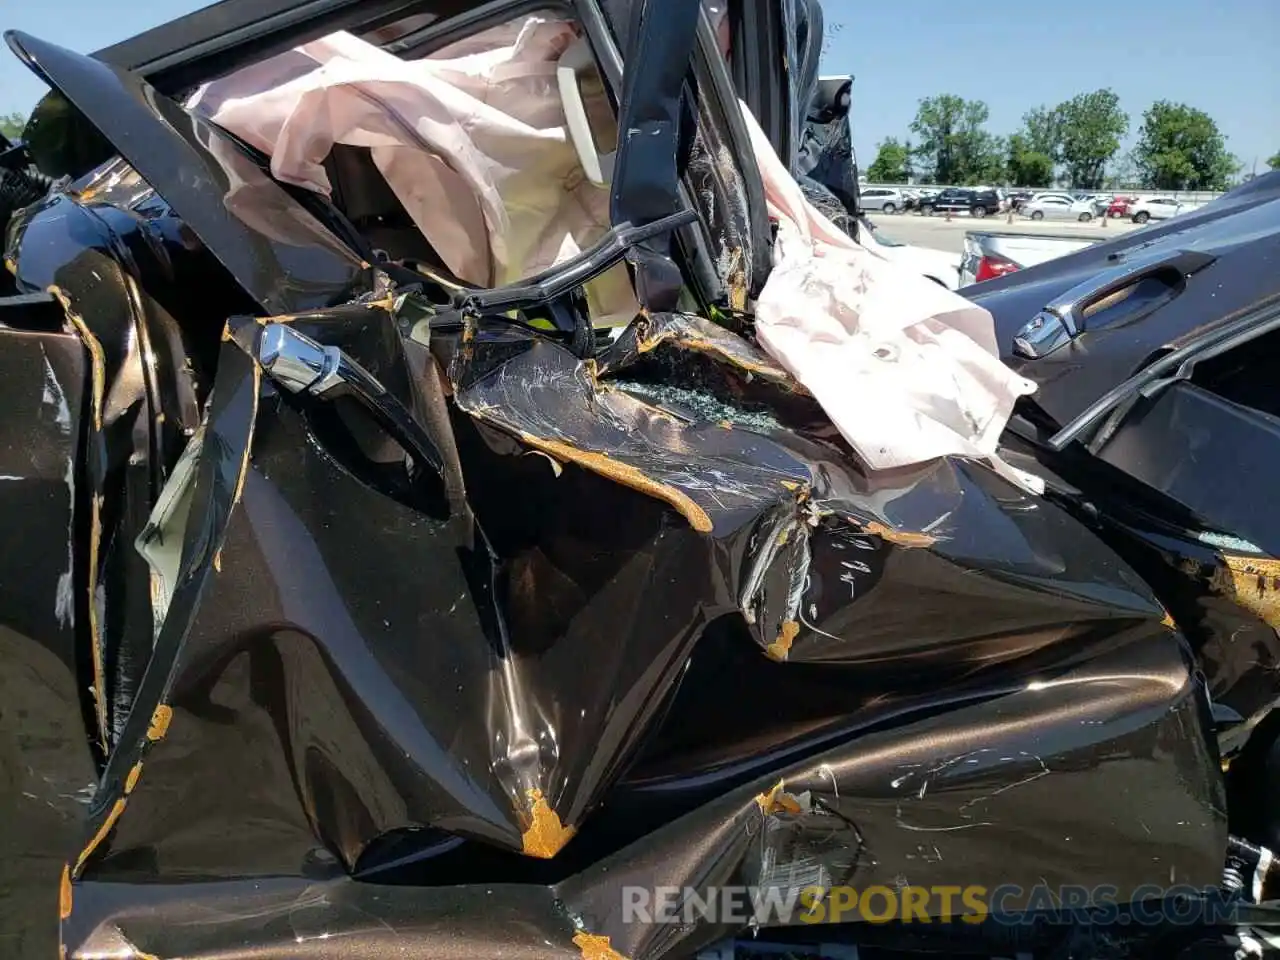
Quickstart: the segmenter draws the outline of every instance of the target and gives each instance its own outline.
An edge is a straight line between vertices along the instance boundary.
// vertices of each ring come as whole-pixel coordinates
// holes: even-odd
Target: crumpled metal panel
[[[810,887],[923,884],[1051,886],[1075,882],[1081,877],[1079,824],[1091,824],[1089,848],[1134,851],[1135,857],[1152,857],[1173,876],[1193,883],[1206,831],[1225,841],[1220,790],[1205,779],[1187,791],[1181,771],[1211,762],[1205,743],[1175,747],[1181,763],[1157,772],[1151,761],[1168,745],[1182,742],[1182,731],[1202,710],[1174,635],[1146,636],[1063,672],[1053,681],[999,699],[859,736],[779,770],[776,779],[743,784],[556,887],[571,916],[628,958],[673,956],[738,931],[728,928],[623,922],[624,886],[673,887],[708,892],[728,886],[775,889],[784,899]],[[1140,824],[1114,817],[1114,797],[1123,785],[1153,791],[1169,801],[1151,830],[1166,841],[1152,843]],[[1133,893],[1149,865],[1107,858],[1108,881],[1118,884],[1121,900]],[[1065,718],[1071,717],[1069,740],[1056,743],[1053,758],[1038,752],[1039,731],[1069,732]],[[993,839],[1012,830],[1020,837],[1015,845]],[[1212,860],[1203,861],[1207,881]]]
[[[88,578],[84,586],[93,665],[92,689],[96,736],[104,752],[116,739],[151,654],[154,636],[148,568],[133,546],[174,462],[198,425],[210,370],[203,362],[218,334],[211,317],[237,300],[215,292],[194,296],[182,284],[197,246],[127,166],[115,162],[87,183],[77,199],[60,193],[26,210],[13,227],[11,257],[19,290],[51,292],[64,307],[67,327],[80,339],[89,365],[86,470],[76,510],[88,548]],[[181,326],[169,310],[182,315]]]
[[[40,74],[50,78],[68,99],[100,128],[148,184],[159,185],[165,201],[251,297],[269,312],[280,313],[345,303],[367,288],[367,264],[245,154],[225,132],[156,91],[137,75],[14,30],[5,38]]]
[[[71,957],[106,957],[126,942],[142,953],[194,955],[247,942],[276,956],[347,956],[376,949],[390,927],[427,955],[456,956],[459,938],[493,956],[510,936],[500,925],[471,934],[459,914],[458,856],[491,873],[479,917],[497,909],[545,933],[550,955],[662,957],[721,931],[617,925],[622,883],[753,883],[797,856],[834,878],[961,877],[1017,828],[1023,850],[984,867],[1033,883],[1053,862],[1064,877],[1094,876],[1089,848],[1066,840],[1075,830],[1104,830],[1131,851],[1132,883],[1215,880],[1224,841],[1221,786],[1200,721],[1203,701],[1160,605],[1092,536],[1053,507],[1015,490],[980,465],[943,462],[910,475],[869,481],[821,430],[805,426],[806,397],[750,345],[696,317],[655,316],[631,329],[597,367],[532,334],[474,325],[436,351],[451,358],[449,379],[425,376],[426,347],[398,335],[405,302],[373,301],[326,312],[231,324],[224,339],[183,552],[183,573],[135,707],[106,773],[88,844],[74,865],[74,906],[64,930]],[[927,676],[998,674],[963,709],[902,719],[877,733],[856,726],[771,751],[764,765],[702,797],[695,785],[722,766],[687,748],[670,756],[662,790],[685,808],[658,824],[620,822],[602,802],[658,788],[626,777],[679,696],[682,675],[714,623],[739,623],[758,660],[786,671],[894,663],[877,677],[883,696],[903,687],[902,663],[911,663],[908,700]],[[320,342],[344,346],[431,435],[442,461],[460,464],[467,510],[428,476],[403,484],[403,462],[354,440],[362,428],[328,401],[285,398],[253,359],[266,322],[288,322]],[[261,913],[210,923],[184,942],[183,910],[283,876],[320,884],[311,937],[265,886]],[[378,841],[399,835],[421,882],[393,895],[358,879]],[[1142,816],[1060,803],[1061,780],[1085,785],[1097,804],[1123,786]],[[715,420],[661,395],[669,387],[723,406],[731,419]],[[158,882],[186,888],[140,914],[132,899]],[[794,426],[742,422],[771,395]],[[750,727],[724,731],[750,756]],[[449,392],[450,417],[432,417]]]
[[[78,468],[85,412],[87,365],[77,336],[48,328],[47,322],[25,323],[38,308],[14,306],[12,301],[0,307],[0,374],[6,415],[0,422],[0,587],[0,771],[0,891],[0,952],[11,957],[54,955],[60,876],[67,851],[78,845],[97,777],[81,699],[90,671],[77,644],[76,629],[85,616],[82,569],[77,565],[74,503],[82,480]]]
[[[437,873],[433,884],[383,886],[313,870],[301,875],[245,881],[171,884],[81,883],[64,932],[70,957],[80,960],[151,956],[320,958],[378,957],[393,949],[430,957],[501,956],[576,957],[596,959],[681,957],[735,929],[711,923],[673,924],[623,921],[624,888],[682,887],[705,897],[728,886],[773,887],[784,900],[813,885],[857,884],[1051,885],[1077,882],[1090,849],[1125,850],[1124,857],[1108,857],[1107,879],[1122,898],[1158,873],[1166,882],[1195,883],[1208,879],[1205,836],[1223,840],[1218,787],[1189,771],[1211,771],[1205,740],[1185,736],[1202,707],[1174,633],[1146,633],[1045,683],[1004,698],[858,737],[718,797],[557,884],[450,884],[447,870]],[[1135,816],[1115,816],[1114,798],[1121,791],[1138,805]],[[1039,731],[1054,730],[1053,754],[1036,753]]]

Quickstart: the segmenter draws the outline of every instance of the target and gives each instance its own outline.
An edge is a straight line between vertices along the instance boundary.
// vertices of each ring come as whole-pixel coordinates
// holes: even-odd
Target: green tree
[[[1080,94],[1057,106],[1054,111],[1058,120],[1059,148],[1057,158],[1064,165],[1071,185],[1094,190],[1103,185],[1106,165],[1119,152],[1121,139],[1128,133],[1130,123],[1128,115],[1120,109],[1118,96],[1111,89],[1101,89],[1090,93]]]
[[[1011,136],[1008,141],[1007,169],[1009,182],[1015,186],[1032,187],[1047,187],[1053,182],[1054,162],[1052,156],[1033,149],[1030,139],[1026,133],[1018,133]]]
[[[1273,170],[1280,169],[1280,152],[1278,152],[1267,160],[1268,167]]]
[[[879,144],[876,159],[865,172],[868,180],[873,183],[905,183],[909,179],[911,171],[911,148],[909,143],[901,143],[895,138],[889,137]]]
[[[1029,111],[1023,118],[1024,134],[1030,152],[1037,153],[1047,156],[1055,163],[1060,160],[1062,143],[1062,118],[1058,108],[1052,109],[1042,106]]]
[[[1107,188],[1115,190],[1133,188],[1141,183],[1141,172],[1132,151],[1122,155],[1109,166],[1109,173],[1104,184]]]
[[[1238,161],[1226,150],[1225,139],[1210,116],[1202,111],[1184,104],[1162,100],[1156,102],[1145,112],[1134,154],[1146,187],[1163,190],[1223,190],[1239,167]]]
[[[26,124],[26,118],[22,113],[15,112],[7,114],[0,114],[0,134],[12,140],[21,136]]]
[[[915,152],[921,158],[934,182],[964,184],[985,182],[998,179],[1003,163],[1000,140],[982,128],[989,116],[989,109],[983,101],[968,101],[958,96],[946,94],[921,100],[910,129],[920,137],[920,143]]]

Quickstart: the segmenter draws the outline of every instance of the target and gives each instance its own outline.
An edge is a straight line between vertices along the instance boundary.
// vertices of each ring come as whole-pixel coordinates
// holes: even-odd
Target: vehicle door
[[[342,470],[325,457],[315,458],[299,437],[312,428],[276,402],[285,386],[264,386],[263,353],[256,358],[212,328],[218,362],[211,393],[190,404],[199,428],[191,430],[185,453],[157,465],[143,460],[137,485],[116,467],[135,465],[126,446],[138,438],[143,449],[168,450],[165,441],[179,424],[161,406],[135,424],[110,405],[152,389],[148,374],[124,369],[115,354],[118,339],[138,357],[182,346],[168,325],[145,335],[107,338],[99,327],[104,313],[79,302],[115,284],[127,292],[133,280],[104,272],[92,258],[77,273],[102,278],[77,290],[71,270],[57,274],[64,301],[42,294],[0,304],[0,320],[28,330],[3,354],[36,377],[9,376],[10,396],[32,419],[11,418],[12,450],[27,450],[29,481],[5,489],[15,504],[23,495],[38,506],[5,514],[67,532],[67,550],[50,550],[5,581],[10,609],[22,610],[28,641],[14,644],[13,661],[46,678],[41,708],[0,712],[0,745],[30,743],[30,723],[47,724],[39,749],[69,743],[61,772],[35,758],[15,762],[45,777],[38,788],[15,778],[1,792],[19,843],[6,846],[15,864],[40,865],[28,879],[38,904],[30,911],[43,956],[56,949],[42,891],[58,890],[68,832],[91,840],[64,879],[63,895],[100,866],[103,839],[112,836],[112,852],[149,847],[148,830],[164,817],[165,799],[182,792],[197,799],[188,813],[212,803],[211,823],[238,818],[254,823],[253,799],[223,783],[193,783],[180,758],[185,750],[212,757],[233,747],[227,737],[257,744],[265,770],[274,736],[252,736],[236,720],[214,721],[221,733],[189,719],[209,705],[197,676],[203,666],[236,661],[216,638],[230,639],[224,614],[257,614],[221,597],[228,588],[246,594],[254,577],[283,576],[289,582],[275,598],[292,606],[291,617],[311,617],[302,598],[308,567],[325,583],[314,590],[333,629],[355,637],[362,614],[337,599],[360,577],[360,564],[340,562],[343,572],[319,557],[323,541],[339,532],[327,518],[306,535],[309,520],[286,505],[288,480],[264,498],[258,475],[251,476],[250,452],[292,433],[293,459],[277,476],[312,470],[313,502],[342,503],[363,520],[347,541],[353,555],[366,548],[409,552],[404,572],[430,570],[430,587],[366,582],[351,594],[374,606],[385,603],[379,629],[417,629],[394,597],[447,589],[426,605],[442,612],[468,591],[470,551],[462,538],[455,547],[412,532],[426,520],[414,495],[388,496],[361,471],[372,468],[360,441],[348,450],[353,458]],[[241,334],[257,336],[269,318],[311,313],[290,330],[340,327],[352,297],[374,295],[376,251],[356,248],[331,210],[272,181],[263,163],[212,124],[179,104],[192,87],[344,28],[386,50],[409,56],[475,36],[530,14],[527,2],[451,5],[443,18],[411,2],[274,2],[266,12],[260,0],[229,0],[88,58],[17,32],[7,37],[27,65],[54,86],[53,94],[98,129],[184,222],[173,243],[205,247],[227,272],[216,283],[240,289],[249,324]],[[768,229],[755,161],[739,166],[735,158],[749,157],[732,85],[700,9],[650,0],[633,36],[614,29],[595,0],[576,0],[569,8],[587,38],[589,69],[598,71],[621,115],[621,123],[650,133],[621,141],[613,168],[612,220],[637,225],[670,223],[629,248],[638,292],[666,297],[673,261],[716,263],[716,244],[735,242],[744,299],[751,286],[765,280],[749,268],[761,253],[767,265]],[[453,685],[437,705],[401,693],[466,666],[445,622],[431,648],[399,643],[381,665],[368,661],[373,688],[352,694],[375,711],[389,701],[402,730],[421,744],[451,740],[425,731],[460,706]],[[365,395],[375,407],[392,403],[391,461],[437,472],[432,444],[407,424],[425,401],[409,372],[412,360],[379,300],[355,307],[357,324],[383,325],[365,344],[376,360],[368,369],[380,379]],[[681,156],[698,155],[681,121],[681,89],[697,91],[695,133],[716,161],[696,186],[707,190],[742,190],[699,235],[678,237],[681,256],[662,240],[678,222],[691,225],[680,191],[696,192],[676,177]],[[344,755],[380,767],[371,790],[386,789],[389,776],[424,784],[432,775],[402,754],[386,753],[381,733]],[[252,861],[275,842],[246,834],[220,852],[216,828],[178,856],[208,863],[228,855]],[[322,809],[338,800],[347,783],[367,782],[370,770],[334,768],[296,772],[323,791]],[[263,554],[230,525],[256,525],[255,509],[289,513],[292,533],[280,528]],[[251,212],[230,208],[229,185],[251,188],[261,205]],[[352,715],[340,709],[345,737],[363,741],[364,705]],[[593,792],[615,762],[604,760],[576,788]],[[486,635],[475,611],[457,613],[456,629]],[[143,566],[142,576],[111,567],[117,553]],[[378,829],[396,828],[394,803],[377,812]],[[518,851],[520,824],[513,820],[501,832]],[[309,543],[286,564],[276,547]],[[142,656],[120,657],[120,644],[141,642]],[[490,751],[478,742],[452,740],[452,749]],[[333,824],[336,830],[376,828],[365,820]],[[35,829],[43,816],[60,819],[58,830]],[[32,598],[47,597],[40,614],[27,615]],[[187,647],[188,636],[201,635],[202,653]],[[14,541],[31,542],[36,534],[11,530]],[[647,69],[622,73],[628,56]],[[117,274],[129,266],[103,254]],[[317,696],[336,691],[306,684]],[[147,777],[140,779],[141,758],[147,754]],[[145,325],[140,314],[120,321]]]
[[[872,188],[861,191],[861,195],[863,207],[868,211],[880,209],[888,192],[886,190],[878,188]]]
[[[1235,319],[1216,325],[1165,354],[1049,442],[1059,448],[1071,483],[1081,485],[1102,516],[1104,531],[1131,540],[1130,559],[1150,583],[1166,582],[1164,597],[1174,620],[1199,649],[1226,749],[1242,747],[1257,719],[1277,702],[1274,678],[1280,662],[1280,513],[1261,507],[1274,496],[1275,465],[1280,462],[1280,394],[1275,390],[1274,371],[1280,360],[1280,312],[1271,300]]]
[[[1041,198],[1032,205],[1031,215],[1033,219],[1037,219],[1036,214],[1040,215],[1039,219],[1051,219],[1055,220],[1063,218],[1063,211],[1069,206],[1063,198],[1056,196],[1047,196]]]

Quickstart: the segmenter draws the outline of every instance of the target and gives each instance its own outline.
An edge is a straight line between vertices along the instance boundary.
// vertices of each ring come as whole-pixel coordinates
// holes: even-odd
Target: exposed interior
[[[416,59],[402,60],[359,37],[339,32],[201,86],[190,105],[270,158],[275,178],[327,195],[375,249],[390,259],[464,286],[489,287],[514,283],[568,260],[600,239],[610,229],[609,196],[618,135],[616,108],[582,27],[560,11],[544,9],[489,26]],[[595,326],[626,325],[639,309],[624,265],[587,285],[587,303]]]
[[[1280,332],[1272,331],[1250,340],[1240,347],[1197,362],[1192,375],[1192,382],[1228,401],[1276,417],[1280,417],[1280,393],[1270,375],[1275,363],[1280,361]]]
[[[178,582],[182,564],[184,535],[192,504],[200,454],[203,447],[204,427],[199,427],[186,447],[157,499],[146,525],[136,541],[137,550],[147,562],[151,572],[151,599],[155,637],[159,634]]]

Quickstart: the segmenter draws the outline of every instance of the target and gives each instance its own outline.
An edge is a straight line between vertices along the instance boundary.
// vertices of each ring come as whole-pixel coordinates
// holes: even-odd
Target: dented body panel
[[[717,924],[624,923],[623,887],[950,885],[1114,885],[1121,900],[1148,885],[1216,884],[1229,832],[1218,699],[1253,717],[1267,680],[1184,625],[1184,608],[1235,592],[1228,614],[1270,618],[1274,568],[1203,543],[1205,564],[1222,561],[1197,594],[1175,598],[1143,553],[1157,542],[1113,535],[1126,514],[1087,515],[1076,499],[1028,494],[981,463],[948,458],[905,470],[867,473],[809,393],[751,342],[749,324],[667,309],[678,249],[654,243],[632,258],[655,306],[585,360],[564,337],[408,283],[361,258],[337,221],[273,182],[256,159],[127,72],[22,36],[17,46],[127,153],[16,220],[6,253],[21,292],[40,294],[46,332],[0,330],[0,364],[12,406],[37,415],[7,420],[0,443],[18,481],[0,479],[0,521],[57,531],[47,555],[0,580],[0,611],[17,663],[34,663],[51,690],[36,715],[59,765],[41,787],[8,775],[3,799],[21,812],[7,841],[33,882],[6,884],[25,923],[15,956],[48,955],[58,926],[67,958],[486,956],[674,960],[739,930]],[[668,216],[680,195],[667,168],[651,195],[620,200],[642,222]],[[0,716],[5,774],[31,766],[33,750],[7,706]],[[276,361],[297,336],[332,364],[313,381]],[[647,115],[663,138],[676,114],[653,102]],[[28,594],[49,609],[23,621]]]
[[[74,504],[83,479],[83,430],[87,366],[77,336],[54,328],[38,331],[60,312],[55,303],[33,299],[29,305],[6,304],[0,313],[0,375],[8,414],[0,424],[0,521],[5,549],[0,556],[0,800],[6,815],[0,823],[0,885],[7,893],[0,901],[0,951],[15,957],[47,955],[54,939],[49,917],[58,905],[58,879],[68,850],[80,842],[98,776],[86,731],[91,720],[83,692],[91,681],[88,665],[81,659],[77,628],[86,616],[87,600]]]
[[[1182,732],[1201,709],[1174,634],[1169,633],[1062,673],[1055,684],[875,732],[852,731],[817,753],[732,785],[721,783],[682,815],[555,881],[514,882],[520,865],[493,862],[491,876],[460,876],[446,864],[418,863],[416,884],[364,882],[314,860],[281,877],[136,885],[108,873],[76,885],[76,907],[65,929],[76,956],[106,958],[121,942],[155,955],[312,957],[377,956],[394,948],[425,956],[681,957],[733,930],[622,922],[623,887],[686,887],[707,892],[733,885],[780,885],[781,894],[813,884],[893,884],[898,875],[915,884],[1075,883],[1103,869],[1079,838],[1084,831],[1126,854],[1127,869],[1106,871],[1122,898],[1159,871],[1191,884],[1212,878],[1194,865],[1214,860],[1200,845],[1213,833],[1217,798],[1184,781],[1181,772],[1212,767]],[[1076,738],[1050,756],[1034,754],[1035,730],[1064,729],[1067,715]],[[680,788],[670,779],[625,798],[649,807]],[[1122,789],[1142,808],[1146,829],[1115,808],[1113,796]],[[1016,828],[1019,844],[1005,842]]]
[[[1169,874],[1206,884],[1215,877],[1225,823],[1200,690],[1158,603],[1080,527],[975,467],[971,478],[949,464],[874,496],[831,444],[699,421],[639,400],[548,341],[479,332],[452,353],[453,417],[436,448],[457,448],[472,516],[450,514],[439,489],[380,491],[343,468],[324,409],[296,409],[252,360],[267,324],[286,321],[317,341],[345,346],[411,410],[430,406],[385,303],[231,326],[222,350],[183,554],[183,572],[136,705],[104,777],[90,842],[74,872],[76,905],[66,929],[73,956],[96,957],[120,936],[146,953],[191,949],[131,917],[119,884],[192,883],[181,897],[223,896],[232,889],[203,880],[325,879],[361,901],[363,883],[412,878],[422,905],[405,930],[431,954],[460,932],[426,923],[436,897],[457,897],[461,881],[514,884],[509,907],[569,951],[584,930],[624,956],[666,957],[724,931],[619,926],[620,883],[715,885],[762,881],[752,838],[780,815],[779,855],[825,837],[812,858],[836,882],[876,882],[902,872],[939,883],[973,870],[978,851],[1015,820],[1038,839],[1023,841],[1028,886],[1053,862],[1068,876],[1089,874],[1090,852],[1067,841],[1075,829],[1108,830],[1134,851],[1133,887]],[[702,650],[747,654],[779,671],[829,669],[844,696],[822,700],[813,678],[761,717],[679,716],[709,695],[699,677]],[[1057,774],[1099,799],[1122,787],[1162,812],[1142,819],[1058,803]],[[639,333],[657,362],[668,349],[720,367],[724,384],[745,381],[744,356],[682,347],[688,320],[669,337],[660,330]],[[1008,524],[998,572],[967,537],[963,501]],[[968,701],[939,716],[920,684],[892,694],[904,658]],[[939,612],[918,600],[932,567]],[[756,802],[780,783],[796,804]],[[707,731],[648,748],[664,731]],[[909,624],[876,642],[877,620]],[[1015,866],[1003,852],[990,868],[1009,878]],[[1047,757],[1037,746],[1050,728],[1059,739]],[[873,668],[856,680],[833,660]],[[978,604],[973,622],[955,612],[968,597]],[[1077,534],[1080,566],[1060,549]],[[943,572],[967,568],[963,593]]]

